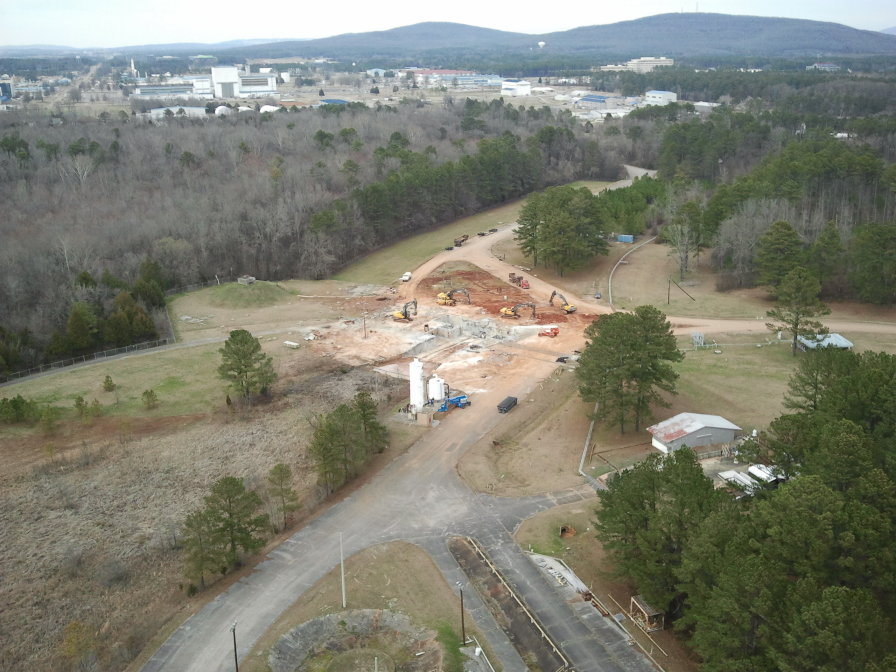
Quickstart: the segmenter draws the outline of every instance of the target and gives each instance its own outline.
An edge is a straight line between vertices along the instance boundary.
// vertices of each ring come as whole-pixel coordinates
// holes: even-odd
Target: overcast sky
[[[351,32],[382,30],[428,21],[446,21],[528,34],[542,34],[583,26],[608,24],[657,14],[686,11],[773,16],[835,22],[862,29],[882,30],[896,25],[896,3],[891,0],[739,0],[690,0],[632,0],[617,3],[571,0],[558,5],[535,3],[504,3],[461,0],[446,2],[391,0],[380,2],[350,0],[336,3],[294,0],[268,0],[264,2],[204,2],[191,0],[0,0],[1,45],[51,44],[78,47],[106,47],[179,42],[213,42],[253,38],[321,38]]]

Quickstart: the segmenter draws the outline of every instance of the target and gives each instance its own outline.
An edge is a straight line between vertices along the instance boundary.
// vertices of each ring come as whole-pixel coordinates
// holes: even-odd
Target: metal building
[[[721,416],[685,412],[647,428],[647,431],[653,435],[652,446],[664,453],[669,453],[684,446],[694,448],[710,445],[730,443],[739,435],[742,429]]]

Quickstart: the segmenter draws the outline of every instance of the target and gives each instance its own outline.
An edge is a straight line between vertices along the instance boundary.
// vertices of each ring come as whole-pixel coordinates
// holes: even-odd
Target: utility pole
[[[345,609],[346,607],[346,599],[345,576],[344,566],[343,545],[343,536],[341,531],[339,536],[340,542],[340,565],[341,579],[342,601],[342,608]]]
[[[461,616],[462,638],[463,646],[466,646],[467,641],[465,633],[465,627],[464,604],[464,599],[463,590],[461,586],[460,591],[460,604]]]
[[[235,634],[237,622],[235,621],[231,627],[231,631],[233,636],[234,660],[235,667],[235,671],[239,672],[238,660],[237,651],[236,634]]]

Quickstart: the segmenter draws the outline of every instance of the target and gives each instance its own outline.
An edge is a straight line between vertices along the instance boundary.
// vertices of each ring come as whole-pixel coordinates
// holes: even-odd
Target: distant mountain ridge
[[[421,23],[385,31],[348,34],[294,43],[282,42],[270,47],[271,55],[320,56],[336,58],[401,58],[425,61],[427,56],[464,50],[480,54],[517,54],[539,52],[556,55],[619,56],[663,55],[671,57],[706,56],[762,56],[778,58],[877,55],[896,55],[896,37],[879,32],[854,29],[840,24],[806,20],[703,13],[672,13],[606,25],[585,26],[566,31],[537,35],[508,32],[453,23]]]
[[[68,50],[72,53],[89,51],[115,53],[212,53],[220,58],[279,57],[327,57],[339,59],[403,59],[409,62],[437,62],[439,55],[467,52],[472,55],[540,55],[619,58],[652,55],[675,57],[752,57],[783,58],[896,55],[896,34],[888,34],[892,29],[880,32],[854,29],[840,24],[808,20],[702,13],[668,13],[614,24],[584,26],[566,31],[535,35],[504,31],[448,22],[427,22],[381,31],[350,33],[312,40],[238,40],[213,44],[195,43],[144,45],[101,50]],[[38,45],[31,47],[0,47],[1,56],[35,56],[37,50],[46,48],[48,55],[61,55],[67,48]]]

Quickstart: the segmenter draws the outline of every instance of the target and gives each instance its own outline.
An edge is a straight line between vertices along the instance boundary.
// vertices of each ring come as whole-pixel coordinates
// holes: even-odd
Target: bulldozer
[[[527,307],[532,309],[532,317],[536,318],[536,304],[529,302],[527,303],[523,303],[517,304],[511,307],[504,307],[499,310],[502,317],[514,318],[517,319],[520,317],[519,310]]]
[[[405,304],[401,310],[393,312],[392,315],[393,320],[398,321],[404,321],[408,322],[412,321],[412,315],[417,316],[417,302],[415,298],[413,300]]]
[[[456,247],[460,247],[468,240],[469,236],[468,234],[463,234],[463,235],[459,237],[454,239],[454,246]]]
[[[570,314],[576,312],[576,306],[569,304],[565,297],[561,294],[555,290],[553,291],[549,300],[549,305],[554,306],[553,301],[555,297],[559,299],[561,308],[566,314]]]
[[[457,301],[454,297],[458,294],[462,294],[466,296],[467,304],[471,303],[470,295],[466,288],[457,288],[449,291],[439,293],[436,300],[438,305],[455,306]]]

